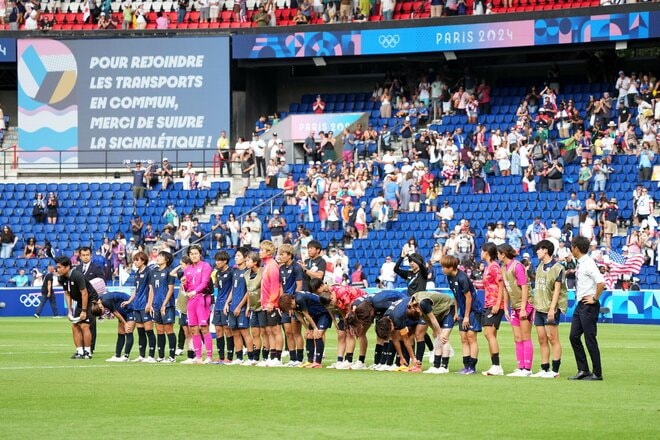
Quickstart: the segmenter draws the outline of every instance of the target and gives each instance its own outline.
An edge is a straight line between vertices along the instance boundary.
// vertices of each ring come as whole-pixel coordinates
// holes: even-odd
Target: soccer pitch
[[[363,371],[319,370],[208,365],[106,363],[114,350],[116,321],[100,322],[97,350],[93,360],[69,360],[73,350],[69,323],[64,319],[2,318],[0,322],[0,382],[2,386],[2,403],[0,411],[2,438],[150,438],[307,439],[476,438],[611,438],[660,438],[660,377],[656,371],[660,353],[660,338],[657,326],[599,324],[599,334],[604,370],[604,382],[573,382],[565,379],[577,371],[568,339],[569,323],[562,323],[560,329],[564,351],[560,379],[545,379],[448,375]],[[514,346],[509,325],[503,324],[500,334],[502,364],[507,373],[514,369]],[[459,332],[453,332],[451,341],[457,353],[448,366],[452,372],[461,368]],[[485,338],[480,334],[479,372],[491,366]],[[334,332],[328,334],[325,366],[334,361],[336,342]],[[536,340],[534,372],[540,363]],[[373,361],[373,344],[366,357],[369,365]]]

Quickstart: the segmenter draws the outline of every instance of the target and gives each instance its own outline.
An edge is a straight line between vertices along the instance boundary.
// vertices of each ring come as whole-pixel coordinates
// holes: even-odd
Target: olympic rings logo
[[[384,48],[394,48],[398,45],[400,41],[400,37],[397,33],[393,35],[380,35],[378,38],[378,43]]]
[[[28,294],[22,294],[19,299],[22,304],[26,307],[36,307],[39,305],[41,296],[39,294],[35,293],[32,293]]]

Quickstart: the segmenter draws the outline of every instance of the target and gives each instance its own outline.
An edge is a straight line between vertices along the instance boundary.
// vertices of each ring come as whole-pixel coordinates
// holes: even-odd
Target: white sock
[[[76,349],[76,353],[82,355],[83,353],[83,347],[77,347]]]
[[[84,347],[84,351],[90,354],[91,354],[91,347]]]

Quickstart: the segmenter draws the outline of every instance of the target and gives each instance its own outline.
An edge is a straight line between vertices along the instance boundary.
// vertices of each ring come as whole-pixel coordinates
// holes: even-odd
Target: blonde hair
[[[275,254],[276,248],[272,241],[268,240],[265,240],[261,242],[259,247],[261,251],[268,252],[271,256]]]

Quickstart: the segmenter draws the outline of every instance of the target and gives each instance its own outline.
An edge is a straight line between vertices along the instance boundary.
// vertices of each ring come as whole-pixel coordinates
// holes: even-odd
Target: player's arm
[[[396,263],[394,268],[393,271],[398,275],[404,279],[406,279],[408,276],[409,271],[407,270],[401,269],[401,265],[404,259],[404,256],[400,256]]]
[[[166,309],[166,306],[171,299],[173,295],[174,289],[174,283],[172,279],[171,281],[168,285],[168,289],[164,299],[163,304],[161,308],[161,313],[164,314]]]
[[[69,320],[73,319],[72,300],[69,292],[65,287],[64,292],[65,298],[65,302],[68,312],[68,316]]]
[[[492,313],[495,314],[499,312],[500,306],[504,298],[505,292],[504,284],[501,278],[501,277],[497,279],[498,291],[497,301],[495,305],[491,309]]]
[[[124,318],[118,311],[114,311],[113,314],[125,327],[127,324],[127,323]]]
[[[472,293],[470,290],[466,290],[465,297],[465,311],[462,323],[462,328],[466,330],[469,328],[469,318],[471,310],[472,304]]]
[[[234,310],[234,315],[237,316],[239,315],[240,311],[243,307],[246,307],[246,315],[248,312],[249,314],[249,308],[247,307],[246,306],[248,301],[248,294],[246,293],[243,298]]]
[[[81,310],[80,317],[83,321],[87,319],[87,309],[89,296],[86,288],[82,288],[81,290],[80,288],[81,298]],[[83,316],[84,313],[84,318]]]
[[[53,283],[52,278],[48,280],[47,285],[47,292],[46,297],[49,298],[54,294],[52,287]]]
[[[435,338],[439,338],[441,334],[441,329],[440,325],[435,316],[433,313],[427,313],[429,314],[424,314],[425,321],[429,324],[430,324],[433,330],[434,336]]]
[[[121,307],[126,307],[130,304],[131,304],[135,297],[136,293],[136,289],[133,289],[133,291],[131,295],[128,300],[121,303]]]
[[[153,315],[153,307],[154,291],[153,287],[151,283],[148,284],[147,302],[145,308],[145,312]]]

